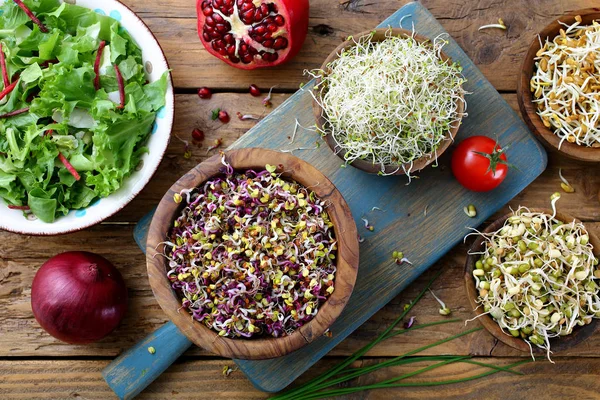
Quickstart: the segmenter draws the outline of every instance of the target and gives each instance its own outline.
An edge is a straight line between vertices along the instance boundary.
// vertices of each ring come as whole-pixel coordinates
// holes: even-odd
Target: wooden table
[[[189,140],[192,129],[198,127],[206,132],[204,146],[193,148],[193,158],[185,160],[183,144],[174,138],[159,170],[147,188],[124,210],[104,223],[79,233],[59,237],[33,238],[0,231],[0,397],[5,398],[114,398],[99,373],[113,358],[166,322],[165,316],[154,299],[146,275],[145,259],[131,237],[135,223],[156,204],[168,187],[181,175],[207,157],[207,147],[220,137],[225,147],[245,133],[254,123],[232,118],[231,123],[223,126],[210,120],[210,110],[220,107],[229,110],[234,117],[237,111],[261,115],[265,112],[260,99],[247,95],[247,87],[253,83],[265,88],[275,85],[274,105],[280,104],[304,82],[303,69],[318,67],[329,52],[346,36],[371,28],[405,4],[405,0],[312,0],[309,35],[303,50],[294,61],[276,70],[247,72],[231,69],[210,56],[197,39],[194,0],[125,0],[127,4],[150,26],[164,48],[173,70],[177,95],[175,134]],[[88,346],[72,346],[57,341],[43,331],[33,317],[30,304],[31,282],[39,266],[50,256],[68,250],[88,250],[104,255],[121,269],[128,286],[131,302],[129,314],[120,328],[103,342]],[[436,16],[513,108],[518,109],[515,92],[519,67],[526,49],[534,34],[553,19],[566,12],[593,6],[592,0],[496,1],[424,0],[423,4]],[[555,365],[543,360],[519,368],[527,375],[518,377],[502,373],[474,382],[438,388],[401,389],[360,394],[351,398],[499,398],[600,398],[599,359],[600,333],[565,353],[554,355]],[[265,394],[253,388],[240,372],[233,372],[228,378],[222,375],[223,366],[233,364],[193,347],[138,398],[167,399],[217,398],[228,399],[266,398]],[[453,316],[466,320],[473,317],[463,290],[462,275],[466,246],[456,248],[426,274],[384,308],[300,379],[305,380],[365,344],[390,323],[436,271],[444,270],[433,289],[453,311]],[[590,229],[600,235],[599,166],[580,164],[551,153],[547,171],[499,213],[520,205],[547,207],[550,194],[560,190],[558,174],[559,168],[576,189],[574,194],[563,194],[558,208],[583,220]],[[431,350],[429,354],[471,354],[484,361],[502,364],[523,356],[497,341],[484,330]],[[464,330],[463,324],[449,324],[395,337],[370,351],[368,362],[396,355]],[[420,323],[439,320],[437,303],[428,294],[413,311]],[[476,366],[454,365],[436,371],[429,378],[461,377],[479,370]],[[199,86],[210,86],[217,92],[210,101],[200,100],[194,92]],[[399,367],[362,379],[363,383],[399,375],[403,370]],[[495,22],[501,16],[509,30],[476,31],[479,26]],[[494,135],[494,126],[481,134]]]

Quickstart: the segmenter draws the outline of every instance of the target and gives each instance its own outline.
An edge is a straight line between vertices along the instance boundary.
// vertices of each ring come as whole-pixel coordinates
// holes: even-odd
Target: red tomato
[[[454,175],[461,185],[470,190],[478,192],[487,192],[499,186],[504,180],[508,172],[509,165],[504,151],[495,140],[484,136],[474,136],[468,138],[461,142],[453,153],[451,166]]]

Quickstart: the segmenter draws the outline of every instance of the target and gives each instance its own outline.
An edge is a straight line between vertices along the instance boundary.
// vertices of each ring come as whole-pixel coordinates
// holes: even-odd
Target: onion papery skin
[[[84,344],[96,342],[111,333],[119,324],[127,312],[128,304],[127,288],[119,271],[105,258],[92,253],[75,251],[63,253],[49,259],[38,271],[33,281],[31,298],[32,310],[37,321],[49,334],[62,341],[72,344]]]

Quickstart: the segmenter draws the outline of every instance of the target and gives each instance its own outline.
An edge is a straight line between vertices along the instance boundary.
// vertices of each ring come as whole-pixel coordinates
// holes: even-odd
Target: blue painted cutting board
[[[352,211],[361,235],[365,239],[360,248],[360,267],[356,287],[347,307],[331,328],[332,337],[322,337],[302,349],[287,356],[271,360],[259,361],[235,360],[239,367],[257,388],[270,392],[279,391],[287,386],[356,329],[464,238],[468,226],[478,226],[520,192],[543,172],[547,162],[546,153],[524,124],[452,38],[448,36],[449,43],[443,49],[453,60],[461,63],[466,80],[468,117],[464,119],[457,138],[458,142],[469,136],[480,134],[498,137],[501,144],[511,146],[508,152],[509,159],[518,169],[513,169],[500,188],[490,193],[475,193],[465,190],[453,179],[449,166],[449,158],[452,148],[441,158],[439,167],[426,169],[408,186],[406,177],[381,177],[367,174],[351,167],[340,168],[342,163],[316,133],[299,128],[294,143],[289,143],[297,120],[302,126],[309,127],[315,124],[312,111],[311,82],[295,94],[235,143],[231,148],[262,147],[283,150],[303,148],[292,153],[314,165],[330,178],[346,199]],[[400,27],[400,21],[404,16],[403,27],[409,29],[413,26],[417,33],[430,38],[447,32],[424,7],[417,3],[409,3],[382,23],[379,27]],[[138,225],[135,233],[139,246],[145,249],[145,237],[151,216],[146,216]],[[394,250],[402,251],[413,265],[396,265],[390,256]],[[463,213],[463,206],[475,204],[479,212],[476,218],[470,219]],[[366,218],[375,228],[373,233],[364,228],[362,218]],[[372,210],[375,206],[385,211]]]

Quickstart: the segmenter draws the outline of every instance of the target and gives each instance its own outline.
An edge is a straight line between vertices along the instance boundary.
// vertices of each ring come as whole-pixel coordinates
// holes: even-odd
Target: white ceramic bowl
[[[57,235],[77,231],[97,224],[121,210],[143,189],[159,166],[168,145],[173,124],[174,114],[174,96],[171,76],[170,75],[165,107],[159,111],[152,133],[149,138],[147,145],[149,152],[143,156],[143,163],[141,169],[135,172],[125,180],[123,185],[119,190],[108,197],[98,200],[85,209],[71,211],[67,216],[57,218],[54,223],[45,223],[38,219],[31,221],[25,218],[22,211],[9,209],[5,201],[0,198],[0,229],[22,234],[39,235]],[[67,2],[92,9],[99,13],[108,15],[119,21],[137,43],[142,50],[145,69],[148,78],[151,82],[160,78],[163,73],[169,69],[165,56],[158,42],[145,23],[123,4],[115,0],[67,0]]]

